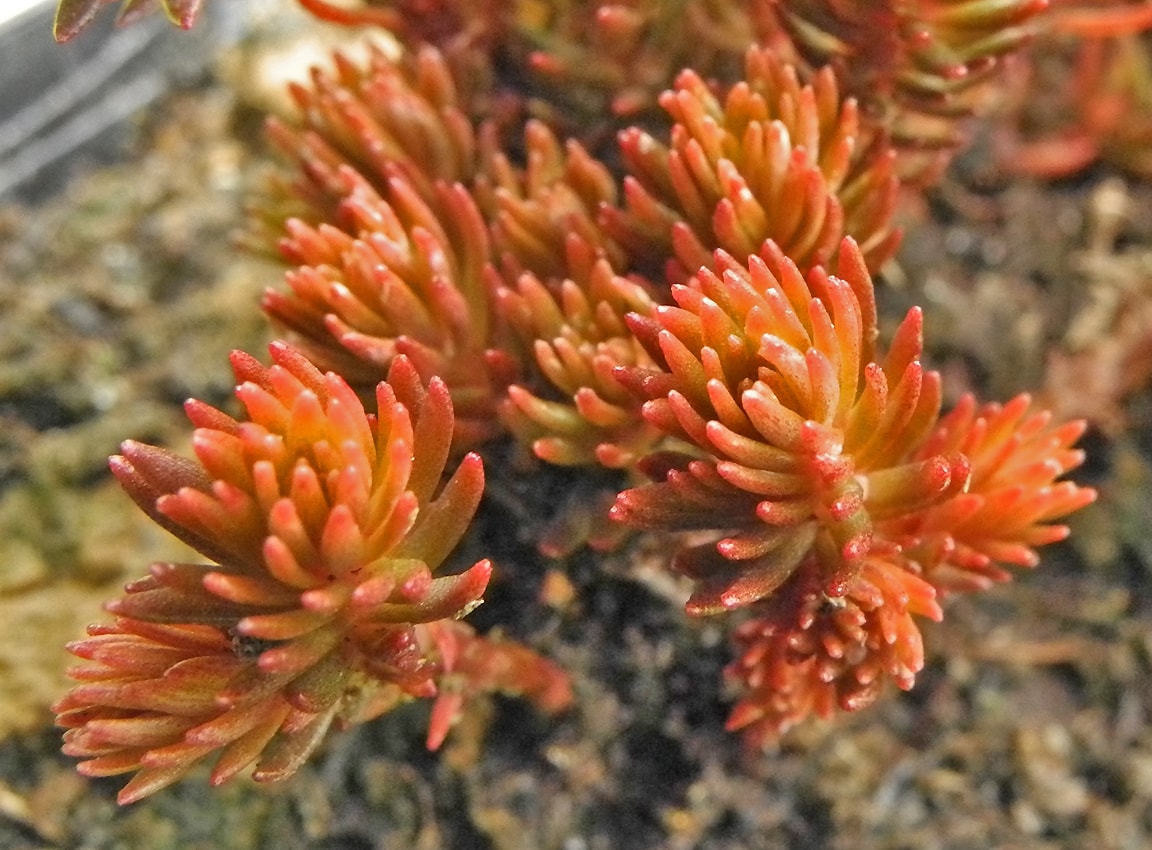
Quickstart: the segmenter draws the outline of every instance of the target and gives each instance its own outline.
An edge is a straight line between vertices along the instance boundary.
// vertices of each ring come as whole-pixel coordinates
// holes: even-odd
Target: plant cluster
[[[342,56],[292,89],[299,120],[271,122],[268,135],[288,165],[256,202],[250,240],[287,262],[284,285],[269,289],[262,306],[285,341],[272,344],[272,365],[233,355],[244,419],[189,401],[195,460],[128,441],[112,470],[146,514],[204,555],[210,565],[158,564],[108,608],[118,619],[73,645],[79,683],[57,706],[69,751],[89,776],[136,771],[120,800],[134,801],[179,778],[194,761],[218,751],[213,783],[255,764],[256,779],[277,779],[297,769],[331,725],[361,722],[408,698],[435,698],[428,743],[435,747],[472,694],[500,689],[557,711],[571,699],[565,674],[526,646],[477,634],[461,620],[482,600],[493,565],[455,566],[450,555],[481,502],[483,454],[498,441],[517,440],[543,464],[615,471],[620,485],[608,511],[586,505],[588,539],[617,539],[610,526],[664,535],[671,569],[686,577],[688,615],[729,617],[735,657],[727,672],[739,699],[727,724],[762,744],[808,716],[866,707],[889,680],[907,690],[925,663],[919,621],[941,619],[943,595],[986,588],[1039,561],[1035,548],[1067,536],[1061,519],[1094,499],[1094,492],[1062,478],[1080,463],[1082,423],[1055,423],[1026,396],[986,405],[967,395],[945,413],[940,375],[922,365],[922,311],[912,308],[888,340],[881,340],[873,279],[900,243],[894,218],[904,177],[921,186],[960,139],[957,122],[977,106],[972,93],[1022,41],[1045,4],[1036,0],[903,3],[786,2],[582,3],[368,3],[357,8],[300,0],[328,20],[388,26],[404,45],[398,56],[377,48],[362,65]],[[73,32],[101,3],[63,0],[62,32]],[[166,2],[168,12],[191,16],[199,4]],[[601,130],[625,121],[609,151]]]
[[[1011,85],[1020,107],[1013,110],[1016,124],[997,129],[1005,169],[1049,178],[1064,177],[1081,171],[1096,161],[1103,161],[1139,177],[1146,177],[1152,169],[1147,150],[1151,130],[1144,116],[1152,99],[1152,59],[1143,33],[1152,27],[1152,8],[1144,4],[1100,4],[1084,8],[1067,2],[1053,4],[1052,35],[1045,43],[1046,53],[1069,56],[1068,62],[1047,62],[1051,79],[1042,78],[1036,62],[1022,67]],[[1058,99],[1059,107],[1050,111],[1061,117],[1057,127],[1043,126],[1026,107],[1030,92],[1042,87]]]

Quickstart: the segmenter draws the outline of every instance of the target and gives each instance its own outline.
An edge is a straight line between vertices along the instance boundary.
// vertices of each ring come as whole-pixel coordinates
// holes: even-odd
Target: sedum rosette
[[[85,759],[79,769],[89,775],[139,771],[121,794],[122,803],[138,799],[179,778],[197,760],[220,749],[212,781],[220,783],[254,762],[256,779],[278,779],[298,769],[334,721],[351,724],[379,714],[406,697],[434,697],[440,675],[459,666],[442,651],[441,631],[423,631],[439,621],[455,621],[480,603],[492,569],[485,559],[458,573],[444,574],[446,560],[472,519],[484,486],[480,457],[469,453],[446,483],[441,482],[453,432],[452,404],[442,381],[423,384],[408,360],[400,356],[376,391],[377,415],[370,417],[349,385],[333,373],[322,374],[291,347],[276,342],[268,369],[244,352],[232,355],[239,397],[249,416],[241,422],[201,402],[188,402],[196,460],[129,441],[111,468],[130,495],[153,519],[215,563],[157,564],[108,609],[118,617],[116,625],[95,627],[72,651],[94,663],[74,671],[81,683],[56,706],[68,753]],[[520,679],[507,673],[475,682],[475,690],[490,687],[544,695],[551,707],[563,703],[563,675],[524,647]],[[441,740],[455,712],[441,710],[429,739]],[[461,624],[452,647],[469,645],[472,630]]]

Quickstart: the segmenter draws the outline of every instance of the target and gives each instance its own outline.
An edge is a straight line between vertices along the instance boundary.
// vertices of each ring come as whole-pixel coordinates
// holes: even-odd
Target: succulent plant
[[[437,204],[437,182],[470,184],[478,169],[478,142],[472,120],[451,73],[439,52],[429,46],[397,58],[374,46],[363,63],[356,63],[339,53],[333,55],[333,70],[312,69],[309,85],[293,84],[288,88],[299,113],[298,123],[269,118],[268,135],[275,148],[297,167],[290,180],[273,180],[257,206],[263,231],[258,234],[270,248],[276,245],[284,221],[295,216],[311,223],[341,224],[338,206],[353,188],[348,181],[348,166],[383,194],[390,180],[401,176],[427,204]]]
[[[822,586],[819,567],[813,559],[801,566],[778,592],[755,610],[756,616],[738,626],[733,638],[737,656],[725,673],[740,688],[740,697],[729,717],[727,729],[742,732],[749,744],[756,747],[776,740],[793,725],[811,716],[829,717],[837,708],[853,712],[873,703],[889,678],[905,691],[911,688],[924,663],[923,641],[914,615],[940,621],[942,613],[933,587],[911,571],[881,556],[864,558],[860,570],[844,586],[843,593],[831,598]]]
[[[387,181],[388,202],[353,169],[341,170],[351,189],[339,206],[348,231],[324,223],[314,227],[298,219],[289,219],[281,248],[286,258],[298,265],[286,273],[287,289],[268,288],[263,299],[264,310],[321,367],[336,370],[358,388],[372,388],[399,354],[407,357],[425,379],[440,378],[448,385],[456,412],[455,443],[467,449],[493,436],[499,430],[494,411],[503,387],[519,370],[517,359],[504,348],[495,348],[487,266],[490,254],[488,232],[470,194],[459,184],[437,183],[435,207],[426,203],[407,179],[397,173]]]
[[[993,583],[1007,581],[1011,576],[1003,567],[1032,568],[1040,562],[1036,548],[1065,539],[1071,530],[1064,524],[1054,522],[1093,502],[1097,491],[1060,478],[1083,463],[1085,452],[1074,447],[1087,427],[1082,419],[1056,424],[1049,412],[1036,409],[1029,395],[1022,394],[1003,404],[978,404],[970,394],[964,396],[940,421],[935,431],[916,452],[917,458],[958,452],[967,458],[972,472],[966,490],[951,499],[902,518],[892,518],[881,524],[886,537],[902,546],[907,557],[914,560],[926,579],[942,593],[988,589]]]
[[[676,306],[657,308],[651,317],[629,316],[632,328],[657,365],[653,368],[621,367],[617,375],[644,402],[643,415],[653,426],[690,444],[696,451],[654,453],[640,462],[655,483],[623,492],[612,510],[616,519],[644,529],[730,531],[717,541],[680,550],[672,566],[698,581],[687,609],[700,615],[744,606],[771,594],[813,553],[830,596],[839,596],[872,548],[874,512],[899,513],[945,497],[966,487],[969,470],[963,456],[951,452],[914,460],[912,454],[934,427],[940,403],[940,378],[920,365],[920,312],[913,309],[899,328],[886,357],[875,355],[876,318],[871,279],[857,245],[845,238],[833,276],[816,266],[806,278],[772,241],[744,263],[718,251],[713,265],[672,290]]]
[[[244,420],[191,400],[195,460],[129,440],[111,469],[146,514],[201,553],[210,564],[157,564],[108,608],[117,618],[75,644],[77,686],[56,705],[67,750],[88,776],[136,772],[119,799],[140,800],[218,751],[211,782],[220,783],[253,765],[256,779],[277,779],[296,771],[332,726],[367,721],[409,698],[433,699],[427,745],[436,748],[474,696],[492,690],[521,695],[552,712],[572,699],[567,675],[526,646],[461,621],[483,598],[493,568],[486,559],[459,570],[450,557],[479,507],[485,477],[479,454],[508,433],[550,464],[609,469],[572,488],[578,501],[605,481],[628,481],[609,512],[620,527],[673,535],[671,568],[688,578],[690,615],[736,614],[729,676],[740,692],[728,726],[763,744],[805,717],[867,706],[889,680],[908,689],[925,663],[919,619],[940,620],[944,595],[984,588],[1037,561],[1036,549],[1069,533],[1059,520],[1094,499],[1095,492],[1061,478],[1081,463],[1082,423],[1055,424],[1025,396],[984,406],[968,395],[942,416],[941,376],[922,364],[923,313],[913,307],[882,346],[873,279],[900,243],[893,217],[902,173],[923,184],[939,154],[959,144],[957,121],[973,112],[975,86],[1030,35],[1044,0],[952,0],[932,3],[772,2],[509,3],[299,0],[321,19],[390,27],[405,47],[371,49],[363,66],[342,56],[291,91],[300,116],[269,123],[271,142],[291,163],[257,201],[249,242],[287,262],[286,285],[267,290],[262,306],[290,342],[274,342],[270,368],[243,352],[232,356]],[[61,0],[58,34],[77,31],[104,0]],[[604,130],[626,115],[632,122],[609,152]],[[189,21],[200,4],[165,2],[167,11]],[[549,538],[543,548],[561,555],[572,542]],[[127,0],[123,15],[149,5]]]
[[[762,48],[751,48],[746,55],[746,78],[721,98],[695,73],[687,70],[660,102],[675,120],[670,148],[637,127],[622,133],[625,203],[621,208],[604,192],[596,222],[575,214],[568,229],[596,247],[603,256],[597,260],[591,245],[568,243],[567,263],[538,259],[530,268],[544,280],[526,274],[501,290],[501,304],[511,323],[532,339],[544,386],[537,392],[518,384],[511,387],[504,415],[514,431],[531,440],[540,458],[570,464],[597,462],[623,468],[660,442],[614,375],[613,368],[647,366],[647,358],[625,325],[624,316],[630,310],[646,315],[667,299],[667,286],[712,263],[714,248],[746,256],[771,238],[804,269],[831,259],[846,231],[860,235],[868,263],[875,268],[893,253],[900,237],[892,224],[897,185],[890,152],[877,141],[863,150],[854,102],[840,100],[831,71],[820,73],[812,86],[802,86],[795,73]]]
[[[647,422],[690,445],[689,450],[653,452],[638,463],[656,482],[621,492],[611,515],[644,530],[713,532],[712,542],[694,542],[676,552],[671,566],[696,582],[686,610],[700,616],[746,607],[754,616],[735,631],[738,658],[728,672],[745,690],[728,724],[758,743],[773,739],[810,712],[826,717],[836,706],[853,711],[873,701],[887,677],[907,690],[924,663],[917,616],[941,619],[938,594],[983,588],[1009,577],[1004,566],[1028,567],[1038,562],[1034,547],[1065,538],[1068,527],[1052,522],[1095,500],[1095,490],[1057,479],[1081,463],[1084,455],[1072,447],[1085,429],[1081,421],[1054,426],[1044,412],[1029,412],[1029,397],[979,408],[969,395],[940,419],[940,376],[921,367],[921,315],[913,308],[895,333],[885,356],[874,353],[875,317],[868,271],[854,242],[844,240],[834,276],[817,267],[805,277],[772,242],[744,264],[719,251],[714,264],[672,291],[676,305],[628,318],[656,367],[620,367],[620,379],[643,400]]]
[[[1152,171],[1152,159],[1148,152],[1152,129],[1146,117],[1152,98],[1152,60],[1146,40],[1137,34],[1152,27],[1152,9],[1144,5],[1132,6],[1053,10],[1052,31],[1047,38],[1039,39],[1031,52],[1038,58],[1012,79],[1010,106],[994,128],[999,147],[1000,167],[1008,172],[1050,178],[1068,177],[1099,161],[1145,179]],[[1046,104],[1034,95],[1038,86],[1052,93],[1057,104]],[[1069,45],[1065,31],[1085,32],[1087,38]],[[1041,77],[1036,66],[1058,73],[1056,77]],[[1071,47],[1076,52],[1070,61],[1059,60]]]
[[[560,465],[598,465],[613,469],[628,468],[660,438],[659,434],[639,415],[639,406],[617,379],[614,370],[621,365],[648,364],[647,354],[630,333],[623,317],[633,311],[647,316],[656,305],[651,285],[642,279],[630,279],[614,273],[609,262],[592,251],[584,240],[574,237],[569,240],[569,277],[551,288],[530,272],[519,275],[514,286],[503,286],[496,292],[500,310],[534,350],[536,364],[556,399],[543,398],[521,384],[510,385],[500,412],[507,426],[543,460]]]
[[[441,481],[453,434],[452,404],[443,381],[422,382],[407,358],[397,357],[376,392],[378,414],[369,417],[349,384],[333,373],[323,374],[296,350],[277,342],[268,369],[244,353],[233,354],[238,396],[249,412],[243,422],[200,402],[188,402],[196,461],[131,441],[111,463],[118,480],[149,516],[215,563],[157,565],[107,608],[120,619],[73,646],[73,652],[96,663],[74,671],[81,683],[56,706],[69,753],[85,758],[80,770],[90,774],[139,770],[120,798],[133,801],[179,778],[197,759],[224,747],[212,781],[221,782],[256,760],[257,779],[279,779],[298,768],[333,721],[357,722],[387,710],[404,697],[435,697],[439,675],[459,669],[459,649],[446,656],[440,630],[421,634],[426,625],[462,617],[480,602],[492,571],[486,559],[454,575],[439,573],[470,522],[484,486],[481,458],[469,453],[446,484]],[[524,648],[520,672],[488,677],[492,685],[513,689],[520,674],[565,686],[548,664]],[[441,718],[432,740],[442,739],[446,721]],[[470,639],[456,631],[454,647]]]
[[[480,3],[475,0],[383,0],[339,7],[327,0],[299,0],[320,17],[339,23],[376,23],[389,28],[406,46],[428,43],[438,47],[461,78],[486,81],[495,110],[509,116],[533,116],[593,147],[599,154],[619,121],[660,125],[655,100],[681,69],[691,66],[707,77],[735,77],[747,45],[773,37],[776,25],[765,4],[743,0],[642,0],[626,3],[579,0],[544,3]]]
[[[929,0],[906,3],[818,0],[778,0],[771,4],[797,50],[813,68],[832,65],[847,93],[859,98],[872,123],[888,130],[895,145],[904,152],[900,169],[902,176],[926,182],[938,174],[948,152],[961,144],[960,122],[978,109],[981,85],[995,72],[1000,58],[1020,48],[1040,27],[1038,16],[1048,5],[1048,0]]]
[[[693,69],[684,70],[659,102],[674,121],[668,146],[639,128],[630,128],[621,135],[621,149],[630,175],[625,183],[626,207],[622,212],[608,211],[608,232],[636,258],[651,257],[672,267],[654,269],[676,283],[712,261],[712,251],[719,248],[738,257],[754,253],[770,238],[802,269],[829,262],[844,235],[853,236],[874,271],[892,256],[900,240],[892,222],[898,184],[893,171],[893,153],[880,135],[863,131],[854,98],[842,98],[830,67],[817,72],[810,83],[802,85],[795,69],[764,47],[752,47],[746,52],[743,78],[720,93]]]
[[[1054,522],[1095,500],[1095,490],[1057,479],[1083,462],[1081,451],[1071,448],[1084,430],[1082,421],[1053,426],[1047,413],[1030,411],[1030,398],[1021,395],[1004,405],[978,406],[966,395],[917,451],[918,459],[959,451],[971,470],[965,490],[901,514],[876,518],[870,551],[862,558],[859,570],[833,595],[822,584],[818,558],[809,556],[773,595],[752,607],[754,616],[737,627],[733,637],[737,657],[726,672],[741,694],[728,722],[728,729],[741,730],[753,746],[769,743],[809,715],[827,717],[838,708],[853,712],[875,701],[887,679],[906,691],[924,665],[923,643],[916,618],[942,619],[940,599],[950,593],[980,590],[1010,578],[1005,566],[1031,568],[1039,562],[1035,547],[1066,538],[1069,528]]]

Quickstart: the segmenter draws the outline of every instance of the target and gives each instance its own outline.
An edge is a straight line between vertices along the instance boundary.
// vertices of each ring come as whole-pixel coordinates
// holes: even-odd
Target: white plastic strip
[[[19,17],[25,13],[35,8],[48,8],[54,6],[54,0],[0,0],[0,27],[3,27],[6,23]]]

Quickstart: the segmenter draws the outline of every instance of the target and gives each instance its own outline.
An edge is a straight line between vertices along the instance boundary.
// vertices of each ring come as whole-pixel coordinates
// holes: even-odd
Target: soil
[[[943,371],[950,398],[967,389],[1000,400],[1030,388],[1064,415],[1090,415],[1089,460],[1075,478],[1101,488],[1100,502],[1072,518],[1072,542],[1046,548],[1041,566],[988,593],[949,600],[944,623],[925,627],[928,662],[910,693],[890,692],[868,710],[799,726],[768,752],[750,752],[722,728],[731,702],[720,675],[728,657],[724,630],[714,621],[689,621],[680,610],[687,590],[660,567],[665,554],[647,539],[609,557],[581,551],[560,562],[539,557],[532,542],[574,485],[566,473],[493,481],[475,544],[499,564],[498,580],[472,621],[483,630],[498,626],[556,659],[573,675],[577,699],[570,711],[551,719],[514,700],[496,699],[457,728],[441,753],[423,750],[427,705],[410,704],[379,720],[331,737],[318,757],[287,782],[265,788],[243,779],[209,790],[203,771],[133,807],[116,807],[118,779],[88,781],[61,755],[49,705],[67,688],[65,644],[100,616],[100,604],[151,561],[183,557],[110,483],[104,460],[125,437],[180,447],[189,439],[178,405],[188,395],[225,405],[230,391],[228,350],[261,351],[270,334],[255,304],[280,271],[232,246],[262,158],[255,116],[229,87],[217,82],[176,94],[139,124],[139,153],[128,163],[88,174],[40,206],[0,211],[0,848],[369,850],[588,850],[828,848],[832,850],[1059,849],[1140,850],[1152,846],[1152,498],[1152,392],[1124,378],[1148,364],[1135,340],[1148,339],[1152,323],[1127,327],[1152,301],[1152,188],[1101,164],[1058,182],[1012,177],[994,155],[995,136],[984,128],[938,189],[906,211],[907,238],[880,294],[890,324],[913,302],[925,306],[930,363]]]

